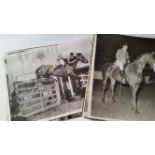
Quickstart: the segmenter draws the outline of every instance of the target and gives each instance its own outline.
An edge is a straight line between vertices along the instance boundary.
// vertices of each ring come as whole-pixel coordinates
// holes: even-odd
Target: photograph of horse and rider
[[[92,41],[89,39],[79,40],[79,41],[61,45],[54,45],[34,48],[22,50],[17,51],[8,53],[5,59],[8,87],[10,106],[11,116],[12,120],[53,120],[57,119],[61,120],[66,119],[77,116],[82,112],[83,99],[85,92],[88,76],[89,65],[89,61],[92,50]]]
[[[96,53],[95,62],[94,81],[92,94],[93,94],[91,106],[91,116],[96,117],[107,120],[155,120],[155,94],[154,96],[155,88],[155,39],[141,38],[131,36],[121,35],[106,34],[104,35],[97,35]]]

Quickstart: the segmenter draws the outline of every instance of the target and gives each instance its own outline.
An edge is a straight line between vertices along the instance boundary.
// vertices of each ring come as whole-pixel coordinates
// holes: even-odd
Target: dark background
[[[102,65],[107,62],[114,62],[115,60],[116,51],[120,48],[123,47],[121,46],[127,42],[128,48],[128,50],[131,61],[140,55],[144,53],[155,51],[155,39],[142,38],[136,37],[125,36],[121,35],[109,34],[98,34],[97,37],[96,57],[95,66],[95,70],[101,70]]]
[[[116,84],[114,93],[115,93],[116,104],[113,104],[111,96],[110,79],[108,82],[107,89],[105,92],[105,102],[102,101],[103,92],[102,85],[102,79],[94,79],[93,88],[92,107],[91,116],[99,117],[105,120],[109,119],[120,120],[155,120],[155,94],[154,96],[155,88],[155,74],[151,68],[147,64],[143,72],[143,80],[140,86],[139,90],[137,94],[137,103],[140,114],[136,115],[134,111],[131,107],[132,101],[132,95],[131,90],[128,84],[122,86],[118,81]],[[142,38],[125,36],[121,35],[105,34],[97,35],[97,41],[95,65],[95,70],[100,72],[104,63],[109,62],[115,62],[115,57],[116,51],[120,48],[127,42],[129,55],[131,57],[131,61],[142,54],[150,52],[155,51],[155,39]],[[145,81],[148,76],[149,80]]]

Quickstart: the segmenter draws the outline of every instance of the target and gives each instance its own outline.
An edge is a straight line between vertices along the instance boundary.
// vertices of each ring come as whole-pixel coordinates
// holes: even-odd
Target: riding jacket
[[[68,64],[72,66],[75,62],[76,61],[76,57],[70,58],[72,57],[69,57],[68,62]]]
[[[119,65],[120,70],[124,71],[122,70],[124,70],[124,65],[130,62],[129,57],[128,51],[126,51],[123,49],[118,49],[116,53],[116,62],[115,63],[118,67]]]
[[[120,61],[123,65],[127,63],[129,59],[129,56],[128,51],[126,51],[122,49],[118,49],[116,53],[116,60]]]

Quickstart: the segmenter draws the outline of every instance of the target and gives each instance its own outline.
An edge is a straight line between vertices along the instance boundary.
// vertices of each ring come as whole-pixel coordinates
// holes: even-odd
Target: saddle
[[[110,72],[111,72],[115,69],[118,69],[119,72],[122,80],[120,81],[124,84],[126,84],[127,83],[126,78],[124,74],[124,71],[127,65],[127,63],[124,67],[124,70],[122,72],[119,66],[114,63],[112,67]]]

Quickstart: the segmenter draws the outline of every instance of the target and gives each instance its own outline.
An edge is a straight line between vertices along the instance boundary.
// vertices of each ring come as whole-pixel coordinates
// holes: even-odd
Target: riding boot
[[[122,70],[119,72],[121,73],[121,77],[122,83],[126,83],[126,81],[124,77],[124,71]]]

